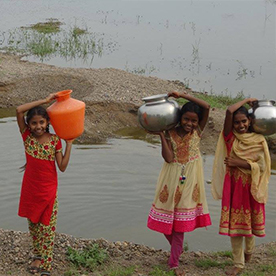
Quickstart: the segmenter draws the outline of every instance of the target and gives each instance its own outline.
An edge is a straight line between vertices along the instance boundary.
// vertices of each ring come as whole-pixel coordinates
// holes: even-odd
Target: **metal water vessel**
[[[253,103],[253,107],[249,110],[249,113],[252,119],[252,124],[253,130],[257,133],[259,133],[265,135],[271,135],[276,133],[276,110],[275,101],[273,100],[259,100]]]
[[[168,94],[160,94],[144,98],[141,100],[145,101],[145,104],[141,106],[138,110],[138,120],[142,127],[148,131],[153,132],[158,132],[171,129],[172,127],[176,126],[179,121],[180,111],[178,103],[176,101],[168,99]]]

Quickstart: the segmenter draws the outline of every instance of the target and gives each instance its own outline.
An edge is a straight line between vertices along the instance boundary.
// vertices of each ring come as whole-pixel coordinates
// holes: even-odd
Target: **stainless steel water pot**
[[[275,133],[276,133],[276,107],[274,106],[275,102],[274,100],[259,100],[255,102],[254,102],[253,106],[249,111],[249,113],[252,119],[252,124],[253,130],[257,133],[259,133],[265,135],[271,135]]]
[[[179,106],[177,102],[173,100],[169,100],[167,94],[161,94],[143,98],[145,104],[141,106],[138,110],[138,118],[139,122],[143,128],[149,131],[153,132],[157,132],[161,131],[168,130],[176,125],[179,121],[180,111]]]

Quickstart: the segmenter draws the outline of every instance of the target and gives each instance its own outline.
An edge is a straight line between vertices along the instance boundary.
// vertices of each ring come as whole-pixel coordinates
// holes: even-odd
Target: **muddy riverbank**
[[[154,77],[147,77],[130,73],[122,70],[112,68],[100,69],[68,68],[62,68],[46,64],[23,61],[19,55],[4,54],[0,52],[0,108],[14,108],[20,104],[42,98],[51,93],[67,89],[73,89],[72,97],[84,101],[86,104],[85,133],[77,140],[82,143],[98,143],[103,142],[108,138],[118,136],[117,131],[127,127],[139,127],[137,119],[137,110],[143,103],[142,98],[148,96],[156,94],[163,94],[173,90],[182,91],[186,91],[190,93],[198,93],[186,88],[184,84],[179,81],[173,81],[165,80]],[[225,111],[213,107],[210,113],[209,121],[205,129],[202,141],[201,148],[202,152],[209,154],[214,153],[217,139],[222,127]],[[274,137],[269,139],[269,144],[272,152],[276,153],[276,139]]]
[[[140,105],[143,104],[142,98],[148,96],[156,94],[163,94],[172,90],[187,91],[183,83],[176,81],[170,81],[159,79],[155,77],[146,77],[129,73],[125,71],[111,68],[101,69],[83,69],[61,68],[45,64],[22,61],[19,56],[0,53],[0,108],[14,107],[25,102],[42,98],[51,93],[66,89],[73,89],[72,97],[86,102],[86,111],[85,130],[84,134],[80,137],[79,142],[88,143],[102,142],[107,138],[116,136],[115,132],[119,129],[127,127],[138,127],[137,116],[137,111]],[[223,121],[224,111],[220,110],[212,110],[210,115],[209,124],[207,125],[202,143],[202,151],[208,153],[212,153],[215,147],[215,143]]]

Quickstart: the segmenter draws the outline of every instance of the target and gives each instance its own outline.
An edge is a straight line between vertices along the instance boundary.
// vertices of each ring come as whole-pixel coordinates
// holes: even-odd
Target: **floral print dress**
[[[55,162],[55,153],[62,150],[61,140],[56,135],[52,134],[49,141],[41,145],[31,133],[29,129],[25,129],[22,134],[23,141],[24,141],[26,160],[26,166],[23,179],[20,199],[18,216],[29,218],[34,223],[42,223],[45,225],[49,225],[57,192],[57,174]]]

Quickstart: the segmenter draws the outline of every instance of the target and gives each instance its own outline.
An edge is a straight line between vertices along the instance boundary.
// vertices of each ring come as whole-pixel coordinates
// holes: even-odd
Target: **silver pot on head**
[[[248,111],[252,119],[252,127],[255,132],[258,133],[265,135],[271,135],[276,133],[276,110],[275,101],[273,100],[259,100],[253,103],[253,107]]]
[[[172,128],[178,124],[180,117],[180,111],[179,106],[177,102],[173,100],[169,100],[167,94],[161,94],[143,98],[144,103],[138,110],[138,120],[142,127],[148,131],[153,132],[158,132],[168,130]]]

